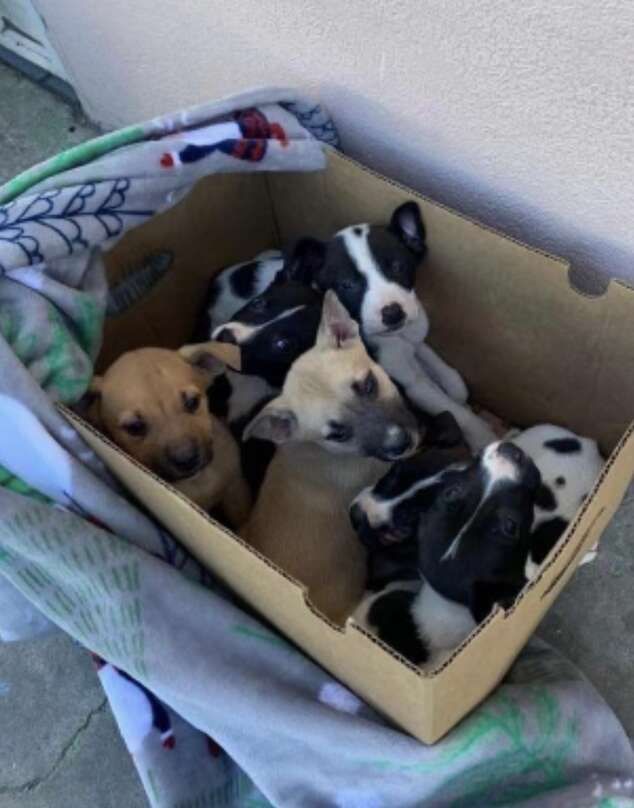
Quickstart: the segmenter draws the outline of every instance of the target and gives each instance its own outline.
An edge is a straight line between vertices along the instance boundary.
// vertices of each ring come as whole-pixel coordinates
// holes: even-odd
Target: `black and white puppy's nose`
[[[524,452],[516,445],[510,442],[505,441],[505,442],[500,443],[497,449],[497,454],[507,459],[514,464],[520,466],[526,459]]]
[[[216,341],[220,342],[233,344],[237,344],[237,340],[235,335],[233,331],[229,328],[223,328],[215,337]]]
[[[383,323],[388,329],[394,329],[400,326],[404,322],[406,314],[400,304],[396,303],[392,303],[382,308],[381,315]]]

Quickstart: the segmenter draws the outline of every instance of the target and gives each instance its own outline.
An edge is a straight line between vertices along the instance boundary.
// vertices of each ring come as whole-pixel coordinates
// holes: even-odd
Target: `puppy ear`
[[[202,372],[210,382],[217,376],[224,372],[227,366],[240,371],[240,351],[238,346],[215,341],[186,345],[181,347],[177,353],[187,362]]]
[[[286,443],[296,435],[298,427],[297,419],[292,410],[281,406],[281,398],[278,397],[264,407],[246,427],[242,436],[243,443],[253,437],[279,444]]]
[[[297,241],[285,259],[284,267],[278,274],[277,279],[297,281],[306,285],[319,284],[319,277],[320,271],[324,264],[326,252],[326,244],[318,239],[307,237]]]
[[[390,228],[401,241],[407,247],[418,256],[422,258],[427,250],[426,241],[426,233],[418,204],[413,201],[408,201],[395,209],[390,222]]]
[[[350,347],[353,342],[359,338],[359,326],[342,304],[334,291],[330,290],[325,294],[322,310],[322,314],[317,337],[316,345],[323,349],[337,349]]]
[[[89,423],[97,429],[102,430],[101,407],[103,384],[103,377],[99,376],[94,376],[86,392],[74,408],[77,413]]]

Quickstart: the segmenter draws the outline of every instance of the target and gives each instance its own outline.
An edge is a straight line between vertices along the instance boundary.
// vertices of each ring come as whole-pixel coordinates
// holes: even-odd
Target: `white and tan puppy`
[[[332,620],[342,623],[357,604],[364,591],[366,568],[364,551],[353,532],[348,516],[348,504],[360,489],[372,483],[387,470],[387,462],[409,455],[416,447],[419,437],[415,420],[384,370],[369,357],[359,333],[359,328],[333,292],[326,293],[315,346],[292,364],[281,394],[267,405],[245,429],[245,437],[268,439],[280,445],[267,473],[254,510],[242,533],[247,541],[306,587],[311,603]]]
[[[247,519],[250,508],[250,494],[242,476],[238,446],[227,427],[209,412],[206,391],[211,379],[211,372],[188,362],[178,352],[159,348],[143,348],[126,353],[113,363],[103,376],[94,378],[89,395],[90,403],[85,414],[89,421],[135,459],[172,485],[207,512],[220,506],[232,526],[238,528]]]

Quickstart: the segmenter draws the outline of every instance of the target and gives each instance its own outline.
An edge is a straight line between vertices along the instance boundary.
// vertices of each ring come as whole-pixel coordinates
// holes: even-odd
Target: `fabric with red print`
[[[188,145],[178,150],[165,152],[160,159],[160,163],[165,169],[180,165],[194,163],[218,151],[235,159],[253,162],[261,162],[265,156],[270,143],[275,141],[285,148],[289,146],[289,138],[282,123],[270,120],[262,110],[254,107],[237,111],[228,119],[188,132],[179,133],[177,137]]]

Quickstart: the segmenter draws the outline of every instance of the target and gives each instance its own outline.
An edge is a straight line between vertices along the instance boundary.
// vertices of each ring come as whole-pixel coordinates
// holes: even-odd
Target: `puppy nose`
[[[526,457],[523,451],[516,445],[510,442],[503,442],[498,445],[497,454],[507,459],[514,464],[521,465]]]
[[[223,328],[216,336],[216,341],[233,344],[237,344],[237,340],[233,332],[230,328]]]
[[[167,448],[166,453],[167,459],[174,469],[183,474],[192,473],[200,467],[201,459],[201,452],[196,442],[192,439]]]
[[[390,458],[397,459],[413,448],[413,440],[409,430],[397,425],[393,425],[387,428],[384,444],[385,449]]]
[[[381,315],[383,324],[389,328],[394,328],[400,325],[405,320],[405,312],[399,303],[392,303],[382,308]]]

